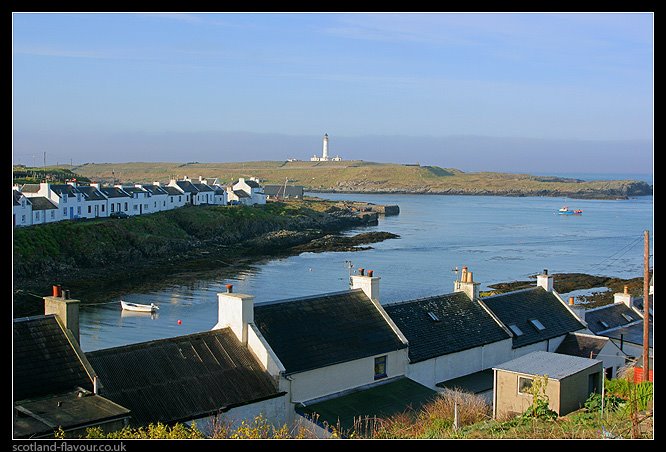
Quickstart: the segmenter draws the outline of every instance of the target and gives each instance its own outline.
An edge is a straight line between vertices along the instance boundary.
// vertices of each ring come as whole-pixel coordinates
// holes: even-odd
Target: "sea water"
[[[401,208],[398,216],[380,216],[379,225],[346,231],[348,235],[370,231],[385,231],[397,234],[401,237],[374,244],[367,251],[310,253],[265,261],[224,280],[198,280],[194,275],[191,283],[122,295],[126,301],[158,305],[160,309],[157,315],[122,312],[118,303],[82,306],[80,318],[81,346],[86,351],[210,330],[217,321],[217,293],[226,291],[225,284],[234,284],[234,292],[254,295],[256,303],[344,290],[348,288],[350,272],[362,267],[380,277],[380,300],[383,304],[453,292],[454,281],[463,265],[467,266],[483,291],[492,283],[525,280],[547,268],[550,273],[583,273],[624,278],[640,277],[643,273],[643,232],[648,229],[653,240],[653,196],[646,196],[623,200],[582,200],[562,198],[385,194],[316,194],[326,199],[367,201],[378,204],[396,204]],[[583,209],[583,215],[558,215],[557,210],[565,204],[571,209]]]

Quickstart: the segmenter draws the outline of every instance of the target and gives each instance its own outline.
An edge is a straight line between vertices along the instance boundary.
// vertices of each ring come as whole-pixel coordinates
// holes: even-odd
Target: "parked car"
[[[127,218],[130,216],[124,212],[120,211],[115,211],[110,214],[110,218]]]

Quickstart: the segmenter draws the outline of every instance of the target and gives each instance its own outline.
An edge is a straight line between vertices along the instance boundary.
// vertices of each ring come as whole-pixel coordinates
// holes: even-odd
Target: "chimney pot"
[[[70,299],[70,290],[64,290],[63,293],[63,299],[67,300]]]
[[[368,277],[372,277],[373,275],[373,270],[368,270],[367,275]]]
[[[628,290],[628,286],[626,285],[624,285],[624,294],[628,294],[629,293]]]
[[[358,271],[360,276],[364,276],[364,268],[358,268]]]
[[[573,295],[572,297],[569,297],[569,305],[572,306],[576,303],[575,302]]]
[[[232,293],[233,291],[233,286],[232,284],[228,284],[226,285],[227,293]]]
[[[468,271],[467,276],[468,274],[467,279],[468,277],[467,282],[472,283],[473,281],[473,272],[469,272]]]
[[[59,287],[57,285],[53,285],[52,288],[52,296],[54,297],[58,297],[60,296],[59,291]]]
[[[546,269],[544,269],[543,272],[544,275],[548,275],[548,270]]]

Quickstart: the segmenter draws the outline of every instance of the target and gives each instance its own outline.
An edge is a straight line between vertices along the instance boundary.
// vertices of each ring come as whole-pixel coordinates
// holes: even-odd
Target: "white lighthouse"
[[[322,160],[324,161],[328,161],[328,142],[329,140],[328,135],[329,134],[325,133],[323,139],[323,145]]]
[[[322,157],[315,155],[310,158],[310,161],[318,162],[337,161],[342,161],[342,159],[339,155],[331,158],[329,158],[328,152],[329,138],[326,132],[323,137],[323,142]]]

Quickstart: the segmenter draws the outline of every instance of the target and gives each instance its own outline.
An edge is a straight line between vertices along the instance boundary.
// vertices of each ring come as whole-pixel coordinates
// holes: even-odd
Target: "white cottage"
[[[250,204],[266,204],[266,196],[263,189],[256,178],[251,178],[247,180],[244,178],[239,178],[232,186],[234,192],[242,191],[248,194],[250,198]]]
[[[15,227],[28,226],[32,224],[32,206],[29,200],[19,190],[13,189],[13,224]]]

